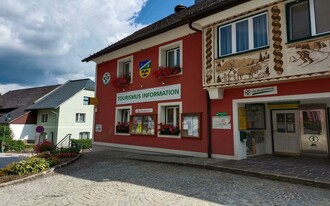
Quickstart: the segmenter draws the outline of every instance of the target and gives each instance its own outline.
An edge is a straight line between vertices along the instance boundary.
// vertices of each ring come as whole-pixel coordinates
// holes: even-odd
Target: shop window
[[[330,32],[330,24],[327,22],[330,17],[330,13],[328,12],[329,4],[329,0],[301,0],[299,1],[295,1],[291,3],[287,4],[287,13],[288,37],[289,41],[293,41],[308,38]]]
[[[201,114],[199,113],[192,113],[190,114],[183,114],[181,115],[182,119],[181,134],[182,137],[196,138],[200,138],[201,136],[200,132],[201,130]]]
[[[252,50],[267,47],[269,46],[268,33],[268,22],[267,13],[263,13],[238,21],[222,26],[218,27],[218,57],[220,57]]]
[[[84,123],[85,122],[86,114],[84,113],[76,113],[76,122],[80,123]]]
[[[130,117],[132,109],[130,105],[129,107],[117,107],[116,110],[116,127],[115,125],[116,131],[114,132],[119,133],[124,133],[128,134],[129,132]]]
[[[246,116],[246,126],[248,130],[259,129],[266,129],[265,116],[265,105],[263,104],[247,104],[246,106],[245,104]]]
[[[160,103],[158,107],[158,111],[159,115],[158,117],[159,127],[159,135],[162,136],[167,136],[180,137],[180,116],[182,112],[182,104],[181,102],[177,102],[175,103]]]
[[[132,115],[130,119],[131,124],[130,125],[130,134],[135,135],[155,135],[156,126],[156,119],[155,115]]]
[[[182,68],[182,41],[178,41],[180,42],[177,42],[163,46],[159,48],[159,66],[161,67],[165,67],[169,68],[178,67]]]
[[[132,83],[133,65],[133,57],[131,56],[126,58],[118,60],[117,77],[121,78],[125,78],[126,79],[128,83]]]
[[[90,133],[88,132],[80,132],[79,134],[79,138],[82,139],[89,139],[90,137]]]
[[[42,114],[41,117],[41,122],[47,122],[48,120],[48,114]]]

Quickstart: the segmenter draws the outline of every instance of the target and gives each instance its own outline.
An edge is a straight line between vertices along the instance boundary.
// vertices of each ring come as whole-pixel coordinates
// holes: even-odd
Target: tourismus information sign
[[[169,100],[180,99],[181,97],[181,84],[176,84],[174,85],[166,86],[140,90],[133,91],[127,92],[117,93],[116,100],[116,105],[125,104],[139,103],[146,102]]]

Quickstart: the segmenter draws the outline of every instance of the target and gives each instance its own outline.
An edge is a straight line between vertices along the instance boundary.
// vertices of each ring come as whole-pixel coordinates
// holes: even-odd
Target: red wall
[[[98,65],[97,74],[97,97],[99,101],[95,118],[95,124],[102,124],[102,133],[95,132],[94,141],[112,143],[152,147],[200,152],[207,153],[207,123],[206,114],[207,108],[206,91],[202,89],[202,42],[200,33],[195,33],[178,39],[141,51],[126,56],[133,56],[133,83],[124,89],[127,91],[131,91],[177,84],[181,84],[181,99],[175,100],[171,100],[171,102],[182,101],[182,107],[183,113],[189,113],[194,112],[202,113],[202,139],[182,138],[166,138],[154,136],[142,136],[134,135],[128,136],[118,135],[114,135],[115,129],[115,119],[116,93],[123,92],[122,89],[115,88],[111,83],[105,86],[103,84],[102,77],[105,72],[110,72],[111,78],[116,77],[117,67],[117,59],[102,63]],[[177,76],[166,78],[167,84],[162,85],[162,81],[151,75],[158,67],[159,47],[179,40],[183,40],[183,74]],[[139,76],[139,62],[151,59],[151,73],[148,77],[144,79]],[[156,115],[158,111],[158,102],[148,102],[132,104],[132,111],[134,116],[135,109],[152,108]],[[128,106],[126,105],[118,105],[121,106]]]
[[[278,95],[275,95],[261,96],[265,98],[276,96],[293,95],[317,93],[330,92],[330,78],[324,78],[322,79],[306,80],[302,80],[288,83],[284,83],[268,85],[266,86],[277,86]],[[233,156],[234,154],[233,129],[229,130],[212,130],[212,153],[224,155],[229,155]],[[232,110],[232,101],[235,99],[239,99],[248,98],[243,96],[243,90],[246,88],[237,88],[235,89],[225,89],[224,94],[223,100],[211,100],[211,116],[215,116],[219,112],[226,112],[229,116],[233,117]],[[247,88],[254,88],[263,87],[265,86],[251,87],[253,86]]]

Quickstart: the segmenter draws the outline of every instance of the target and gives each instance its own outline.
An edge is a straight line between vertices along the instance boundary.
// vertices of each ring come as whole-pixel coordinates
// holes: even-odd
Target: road
[[[11,163],[12,162],[16,162],[24,159],[27,157],[14,156],[16,155],[10,156],[5,156],[0,154],[0,168],[2,168]]]
[[[85,154],[78,160],[72,164],[59,170],[52,174],[30,181],[0,188],[0,206],[23,205],[116,205],[122,206],[141,205],[180,205],[195,206],[208,205],[330,205],[330,190],[306,186],[237,175],[215,171],[158,163],[152,163],[125,159],[102,152]]]

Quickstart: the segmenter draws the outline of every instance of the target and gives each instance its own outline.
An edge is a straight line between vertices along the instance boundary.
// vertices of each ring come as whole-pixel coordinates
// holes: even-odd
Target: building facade
[[[326,20],[329,15],[326,10],[330,3],[326,0],[255,0],[251,1],[219,0],[205,0],[165,18],[98,52],[82,61],[96,61],[97,96],[99,102],[95,119],[95,145],[118,147],[199,156],[233,159],[243,159],[253,155],[265,154],[286,155],[312,155],[329,156],[329,123],[330,91],[330,25]],[[175,134],[163,134],[176,129],[180,130]],[[163,78],[172,73],[176,74]]]

